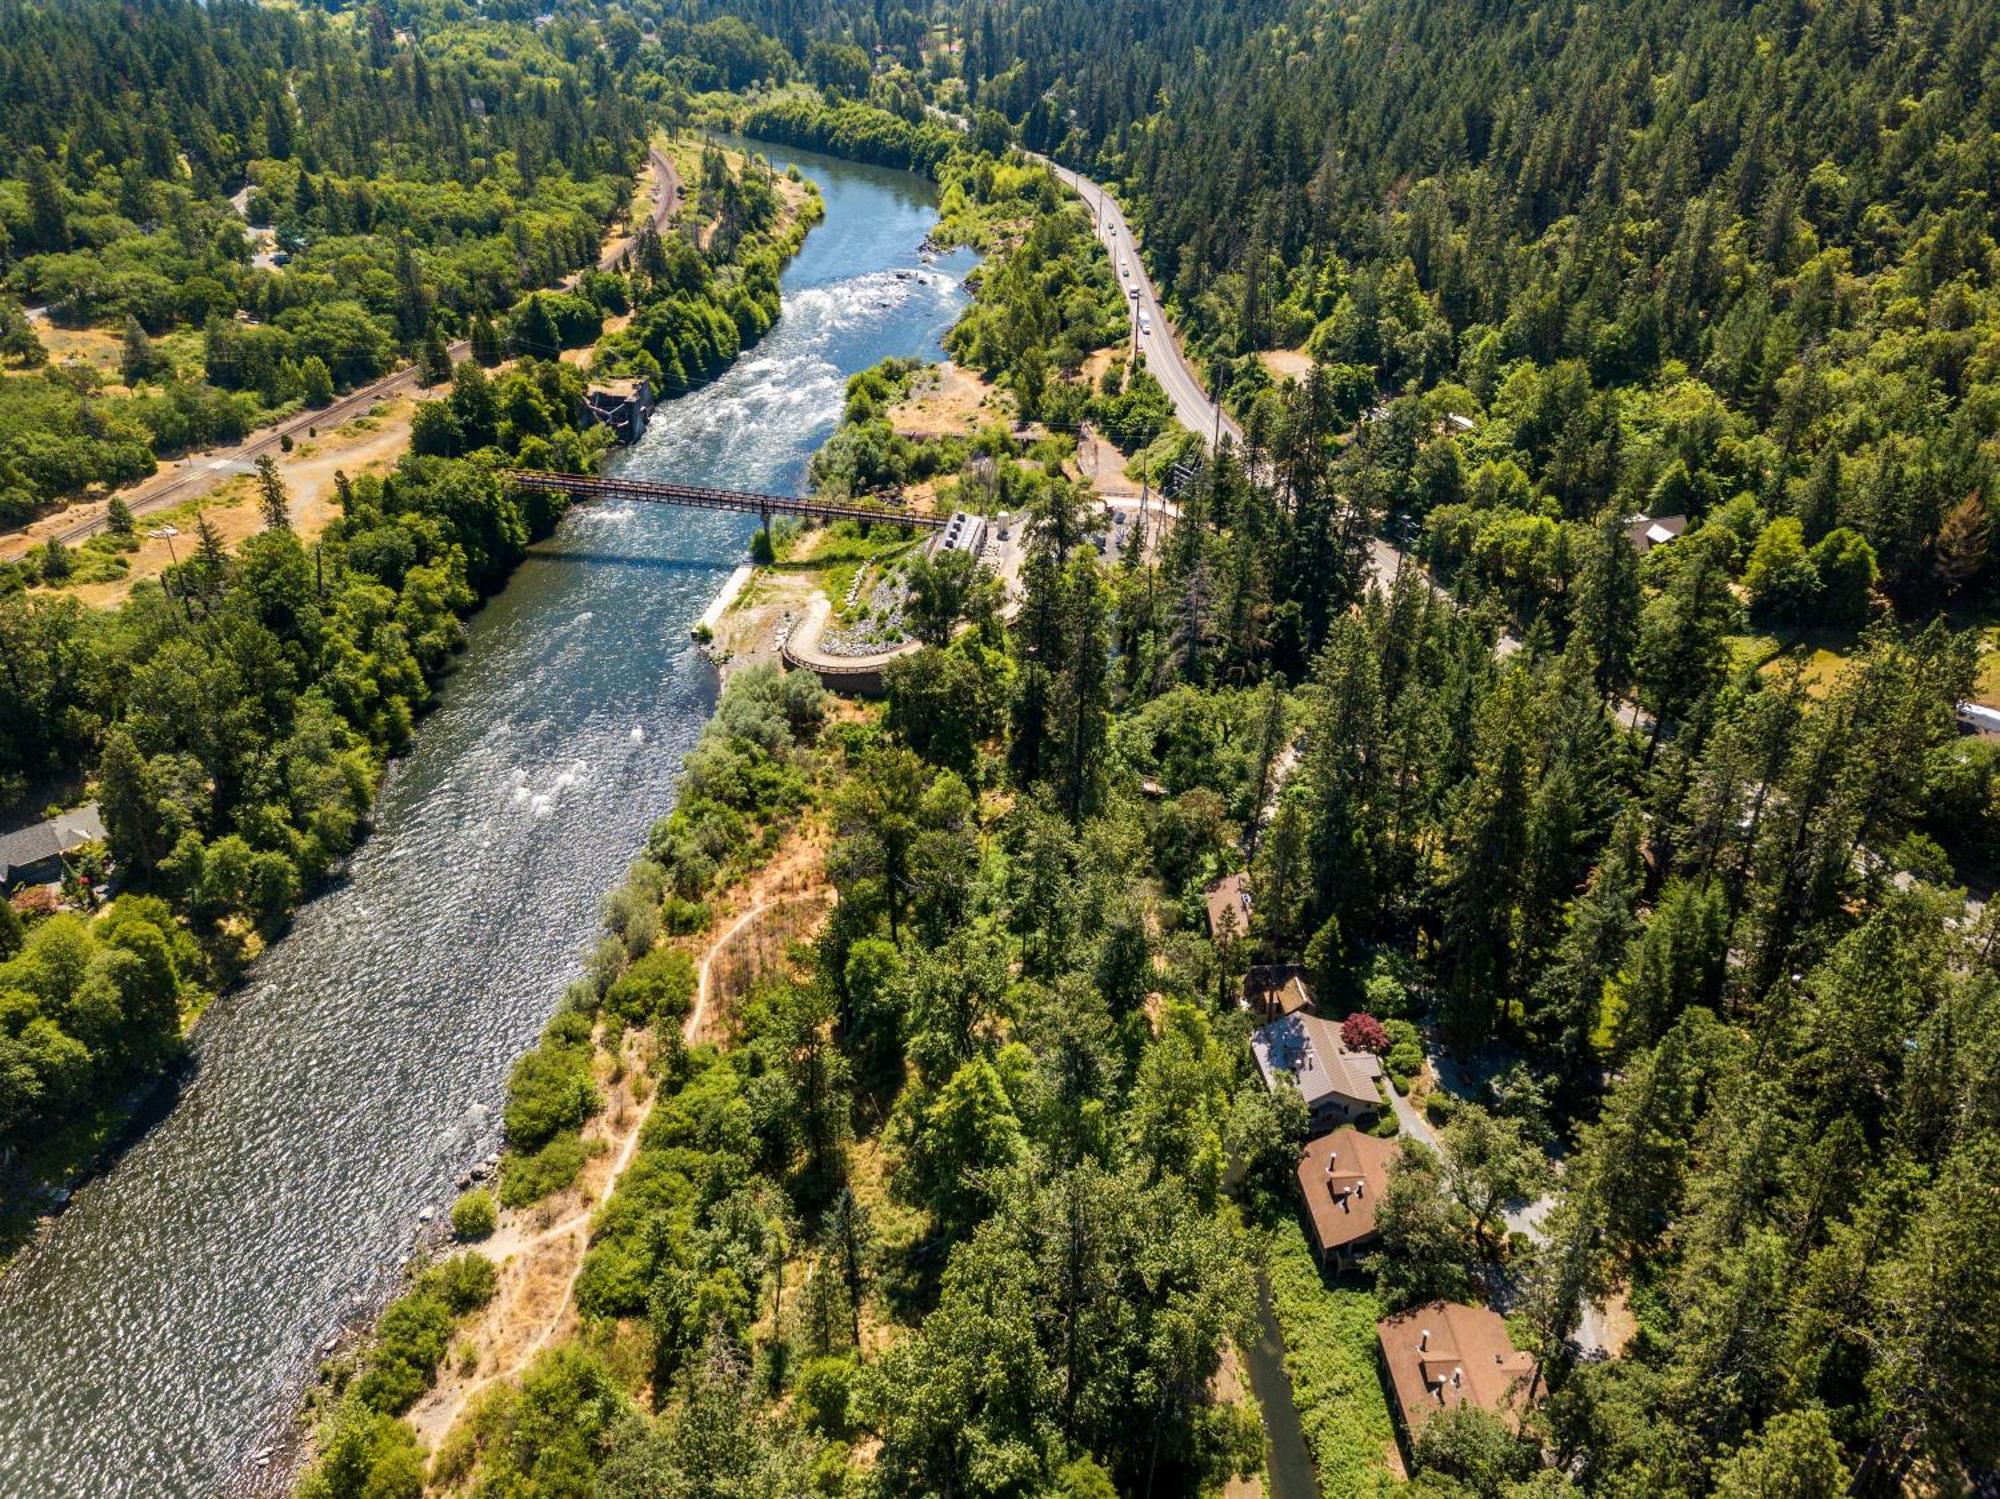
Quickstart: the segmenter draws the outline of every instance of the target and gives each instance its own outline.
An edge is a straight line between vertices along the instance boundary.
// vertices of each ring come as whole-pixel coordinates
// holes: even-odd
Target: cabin
[[[1378,1342],[1394,1399],[1402,1414],[1404,1429],[1413,1440],[1429,1417],[1439,1411],[1470,1403],[1495,1415],[1516,1428],[1533,1395],[1537,1368],[1533,1356],[1514,1347],[1502,1317],[1487,1308],[1434,1300],[1397,1314],[1377,1324]]]
[[[1397,1153],[1397,1142],[1364,1133],[1350,1126],[1308,1142],[1297,1167],[1309,1238],[1324,1268],[1344,1269],[1379,1238],[1375,1213],[1386,1189],[1389,1165]]]
[[[585,426],[602,425],[610,427],[619,442],[627,445],[635,443],[644,435],[655,402],[648,378],[641,376],[636,378],[601,380],[592,385],[582,399],[581,419]]]
[[[1684,534],[1688,524],[1687,516],[1678,514],[1652,517],[1641,514],[1629,518],[1625,528],[1628,541],[1639,555],[1643,556],[1654,547],[1670,542]]]
[[[62,878],[64,857],[86,844],[104,840],[105,832],[97,803],[89,803],[37,824],[0,837],[0,890],[26,885],[54,883]]]

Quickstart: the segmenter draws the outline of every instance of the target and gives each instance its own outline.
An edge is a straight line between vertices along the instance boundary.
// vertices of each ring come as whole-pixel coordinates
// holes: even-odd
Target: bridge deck
[[[624,500],[757,514],[870,521],[941,530],[948,518],[850,502],[821,501],[798,497],[651,481],[511,469],[503,475],[510,484],[566,494],[577,500],[603,499]]]

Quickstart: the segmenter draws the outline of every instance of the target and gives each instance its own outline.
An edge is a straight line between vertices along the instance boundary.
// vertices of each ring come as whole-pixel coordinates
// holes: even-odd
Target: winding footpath
[[[549,1344],[566,1321],[588,1247],[590,1225],[598,1207],[609,1200],[634,1158],[659,1090],[656,1086],[635,1109],[598,1201],[584,1204],[559,1221],[505,1245],[505,1259],[515,1259],[557,1239],[567,1239],[574,1258],[560,1291],[535,1334],[495,1368],[442,1401],[423,1400],[407,1416],[428,1448],[434,1451],[473,1400],[494,1384],[519,1376]],[[766,912],[801,901],[818,898],[810,893],[789,892],[764,898],[748,908],[708,945],[699,966],[695,1002],[682,1028],[683,1043],[693,1045],[710,1013],[713,963],[735,938]]]

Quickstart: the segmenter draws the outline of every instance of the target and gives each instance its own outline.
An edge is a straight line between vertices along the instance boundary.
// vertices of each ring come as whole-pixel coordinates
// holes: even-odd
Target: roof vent
[[[1427,1348],[1430,1331],[1428,1328],[1420,1329],[1420,1337],[1418,1346],[1420,1352]]]

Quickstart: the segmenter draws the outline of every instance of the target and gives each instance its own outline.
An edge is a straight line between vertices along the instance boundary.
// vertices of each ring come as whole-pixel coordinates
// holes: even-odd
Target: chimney
[[[1430,1333],[1428,1328],[1420,1329],[1420,1336],[1418,1350],[1421,1352],[1427,1349],[1428,1340]]]

